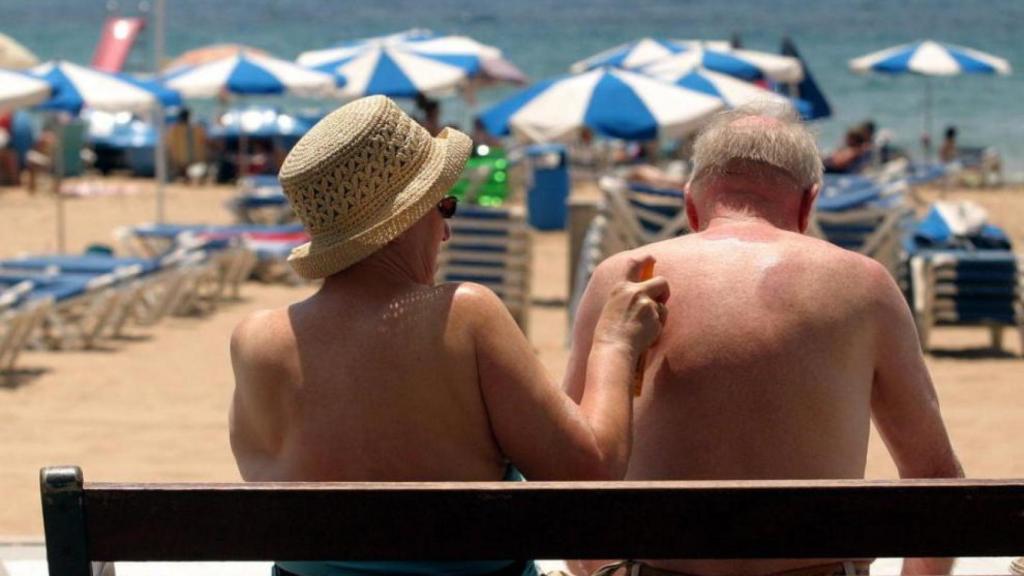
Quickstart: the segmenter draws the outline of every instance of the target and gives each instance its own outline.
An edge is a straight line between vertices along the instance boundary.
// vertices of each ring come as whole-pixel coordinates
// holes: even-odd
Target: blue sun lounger
[[[277,177],[273,175],[260,175],[242,179],[239,184],[240,192],[238,196],[228,201],[227,207],[236,217],[240,223],[272,225],[286,223],[295,219],[295,215]]]
[[[905,198],[909,188],[905,179],[882,182],[860,175],[829,176],[825,178],[814,210],[812,232],[837,246],[863,254],[879,261],[895,275],[900,265],[900,241],[906,229],[912,225],[913,210]]]
[[[0,372],[9,373],[15,369],[16,361],[21,351],[34,333],[36,328],[42,320],[51,303],[49,299],[39,299],[30,301],[27,297],[35,286],[31,281],[14,278],[0,278]]]
[[[627,244],[632,248],[678,236],[690,231],[685,211],[684,193],[680,190],[671,188],[659,188],[613,176],[604,176],[598,182],[604,197],[604,210],[611,224],[618,228],[618,233],[624,236]]]
[[[527,327],[530,291],[531,247],[525,215],[521,209],[493,208],[478,206],[460,206],[458,212],[449,222],[452,232],[451,239],[442,245],[436,279],[440,282],[474,282],[487,286],[499,296],[524,332]]]
[[[110,321],[118,301],[116,291],[111,289],[119,280],[114,274],[77,273],[59,273],[35,271],[0,270],[0,282],[11,283],[29,282],[32,287],[22,298],[21,304],[52,303],[46,310],[43,336],[46,344],[55,348],[64,348],[73,343],[80,343],[83,348],[92,347]]]
[[[1007,235],[997,227],[987,224],[967,234],[954,234],[946,224],[947,216],[934,205],[925,218],[904,241],[907,258],[902,284],[913,309],[923,347],[927,350],[931,331],[936,326],[984,326],[990,329],[993,348],[1001,348],[1003,331],[1007,327],[1018,329],[1024,342],[1024,258],[1014,253]]]

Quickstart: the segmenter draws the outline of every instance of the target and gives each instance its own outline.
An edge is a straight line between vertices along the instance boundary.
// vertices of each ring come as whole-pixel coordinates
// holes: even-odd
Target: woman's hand
[[[665,278],[658,276],[645,281],[640,281],[641,272],[648,262],[654,263],[653,257],[648,256],[641,259],[630,259],[627,265],[625,278],[612,288],[595,328],[593,346],[608,345],[623,347],[632,357],[637,358],[657,340],[667,315],[667,309],[665,305],[670,295],[669,287]]]

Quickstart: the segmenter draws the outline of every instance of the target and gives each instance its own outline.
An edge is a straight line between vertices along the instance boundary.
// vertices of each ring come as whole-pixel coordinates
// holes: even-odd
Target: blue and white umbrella
[[[37,107],[44,110],[58,110],[77,113],[84,108],[114,112],[118,111],[141,112],[158,108],[181,105],[180,95],[154,82],[139,80],[123,74],[112,74],[64,61],[51,61],[32,68],[28,73],[50,84],[52,91],[52,96]]]
[[[681,41],[646,37],[639,40],[619,45],[574,63],[570,68],[570,72],[577,73],[601,67],[612,67],[630,69],[637,69],[679,53],[689,50],[691,46]]]
[[[114,112],[134,112],[157,111],[161,115],[163,107],[181,105],[180,95],[154,82],[143,81],[121,74],[108,73],[63,61],[51,61],[31,69],[29,73],[51,85],[52,95],[37,107],[44,110],[64,111],[78,114],[83,108]],[[60,177],[53,179],[57,206],[57,246],[63,252],[65,241],[65,224],[63,202],[63,196],[60,192]],[[158,219],[162,213],[163,193],[163,182],[159,179],[157,193]],[[158,163],[164,162],[164,155],[160,153],[162,148],[158,146],[155,151]],[[53,156],[58,160],[62,157],[59,148]],[[157,173],[163,174],[162,164]],[[162,120],[157,125],[162,128]],[[158,142],[162,142],[162,137],[158,137]]]
[[[751,83],[723,74],[697,67],[679,76],[672,74],[657,76],[660,79],[685,88],[717,97],[722,99],[726,106],[732,108],[758,102],[766,102],[781,105],[793,106],[804,117],[808,116],[811,111],[810,103],[797,99],[791,99]]]
[[[756,51],[729,48],[717,42],[706,43],[693,41],[689,43],[690,49],[654,62],[644,68],[646,73],[658,76],[672,75],[679,76],[699,67],[749,81],[767,80],[784,84],[797,83],[803,79],[803,68],[799,60],[792,57]]]
[[[503,62],[501,51],[464,36],[438,36],[427,30],[416,29],[405,32],[343,43],[327,49],[305,52],[297,60],[299,64],[316,70],[341,75],[348,81],[340,93],[346,97],[358,97],[374,94],[381,94],[393,97],[414,97],[421,93],[435,94],[449,91],[462,85],[469,79],[485,75],[491,62]]]
[[[849,61],[852,71],[863,73],[868,71],[893,74],[902,74],[909,73],[930,76],[949,76],[963,74],[992,74],[1009,75],[1012,69],[1006,60],[974,49],[948,44],[944,44],[929,40],[925,40],[878,51]]]
[[[198,65],[171,71],[163,77],[164,84],[189,98],[213,98],[224,92],[239,95],[279,95],[286,94],[307,97],[322,97],[332,95],[343,80],[338,77],[306,68],[285,60],[252,54],[238,54]]]
[[[47,99],[51,92],[51,85],[45,81],[22,72],[0,69],[0,111],[35,105]]]
[[[536,143],[571,139],[584,126],[603,136],[628,140],[650,140],[660,137],[678,137],[696,129],[712,114],[723,107],[721,99],[676,86],[641,74],[606,67],[574,75],[562,76],[539,83],[499,103],[480,116],[485,128],[494,135],[513,134]]]
[[[889,74],[911,74],[923,76],[950,76],[964,74],[989,74],[1010,75],[1011,67],[1006,60],[974,49],[927,40],[884,49],[883,50],[850,60],[849,65],[852,70],[859,73],[874,72]],[[932,131],[931,106],[931,82],[925,82],[924,109],[924,131],[929,137]],[[930,139],[925,139],[926,145]]]

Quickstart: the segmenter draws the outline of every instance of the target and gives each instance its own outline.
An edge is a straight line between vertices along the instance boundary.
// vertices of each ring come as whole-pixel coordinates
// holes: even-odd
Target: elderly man
[[[805,235],[823,170],[813,137],[788,110],[750,108],[723,113],[708,126],[695,143],[695,168],[687,187],[686,212],[694,233],[642,248],[657,258],[657,272],[668,279],[673,296],[663,334],[649,355],[643,392],[636,404],[634,447],[627,480],[852,479],[864,477],[870,421],[874,420],[903,478],[962,477],[962,472],[947,435],[907,305],[889,273],[876,261]],[[792,571],[804,575],[865,573],[868,562],[843,559],[798,560],[652,560],[630,565],[641,574],[755,575]],[[578,400],[585,391],[594,325],[612,287],[634,254],[628,252],[609,258],[596,271],[580,306],[566,383],[568,393]],[[904,563],[904,573],[946,574],[952,560],[918,559]]]

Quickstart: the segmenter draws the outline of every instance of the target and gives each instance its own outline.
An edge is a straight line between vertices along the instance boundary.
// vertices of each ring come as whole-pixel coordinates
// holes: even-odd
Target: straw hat
[[[463,133],[447,128],[434,138],[386,96],[371,96],[354,101],[331,113],[314,126],[294,147],[283,164],[279,177],[285,193],[312,240],[293,250],[288,260],[299,275],[307,278],[323,278],[346,268],[375,252],[409,228],[437,204],[460,177],[471,150],[471,140]]]

